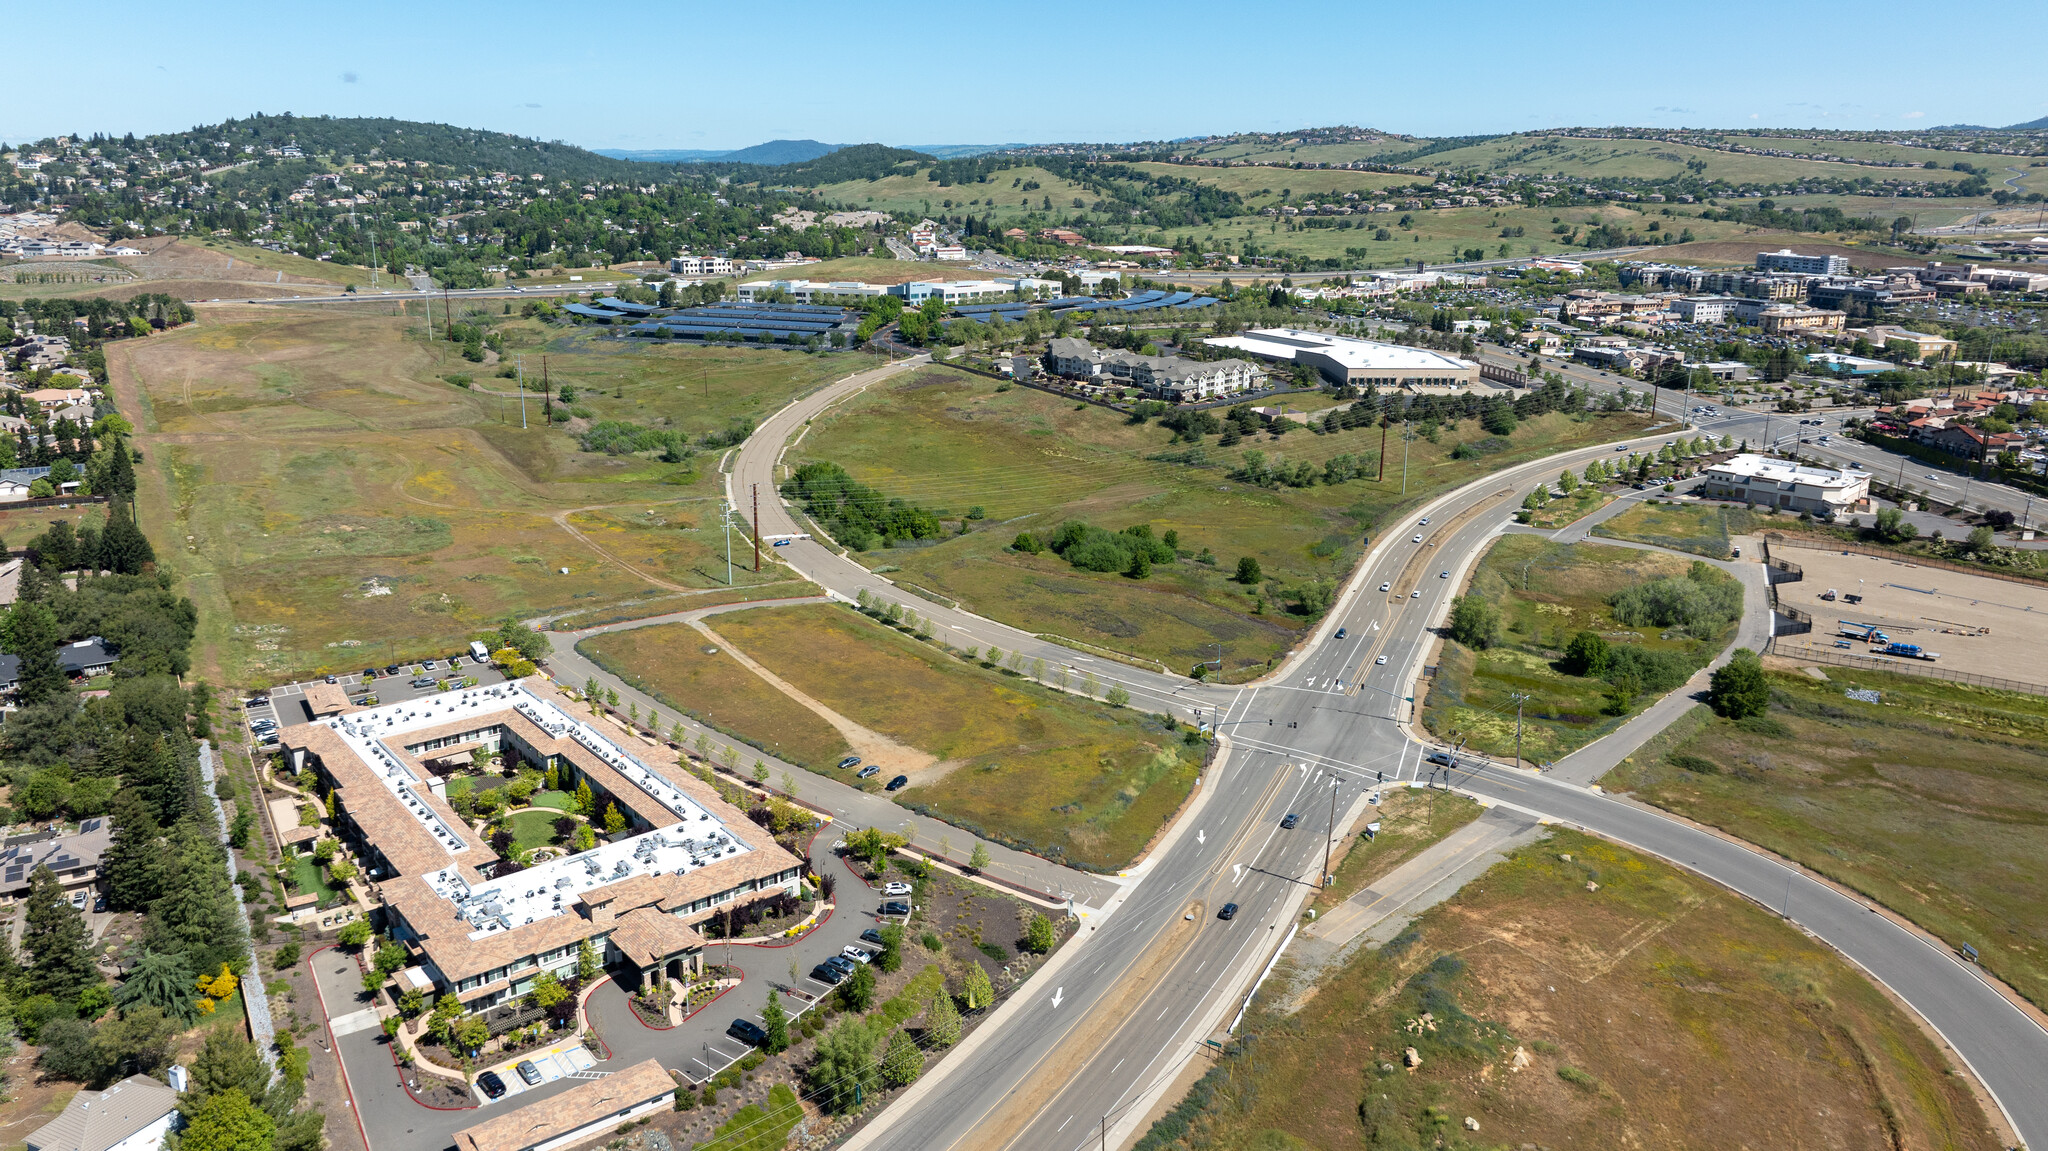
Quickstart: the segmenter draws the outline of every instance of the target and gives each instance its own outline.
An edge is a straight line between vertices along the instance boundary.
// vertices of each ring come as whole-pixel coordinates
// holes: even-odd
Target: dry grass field
[[[1262,994],[1234,1054],[1221,1058],[1180,1112],[1186,1133],[1158,1146],[1254,1148],[1269,1151],[1348,1147],[1477,1149],[1545,1147],[1680,1149],[1720,1147],[1931,1147],[1990,1150],[1998,1145],[1968,1088],[1939,1049],[1860,972],[1764,910],[1664,864],[1576,833],[1555,829],[1421,917],[1409,932],[1381,949],[1362,952],[1290,1017],[1273,1012],[1284,987]],[[1411,1047],[1422,1060],[1412,1071],[1403,1064]]]

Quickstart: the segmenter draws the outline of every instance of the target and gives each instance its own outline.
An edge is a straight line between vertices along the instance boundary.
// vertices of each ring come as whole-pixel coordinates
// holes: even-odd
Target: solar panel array
[[[685,308],[672,314],[641,322],[628,329],[629,334],[652,336],[659,329],[666,329],[673,335],[698,338],[723,334],[772,338],[823,336],[850,324],[857,314],[847,309],[817,305],[789,304],[748,304],[728,302]]]
[[[570,303],[563,305],[563,310],[573,314],[596,319],[612,319],[625,317],[627,313],[606,308],[595,307],[580,303]]]
[[[615,297],[602,297],[596,302],[602,306],[620,312],[636,316],[652,316],[659,310],[656,306],[635,303],[619,299]]]

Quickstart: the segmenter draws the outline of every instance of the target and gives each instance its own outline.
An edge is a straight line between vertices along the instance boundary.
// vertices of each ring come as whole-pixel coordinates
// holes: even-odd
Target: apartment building
[[[1050,341],[1043,363],[1049,373],[1063,378],[1089,382],[1124,381],[1143,389],[1155,398],[1176,403],[1198,402],[1257,388],[1263,381],[1264,373],[1249,361],[1234,358],[1215,361],[1201,361],[1169,356],[1146,356],[1120,349],[1098,349],[1080,338],[1057,338]]]
[[[1805,255],[1794,252],[1790,249],[1781,249],[1776,252],[1758,252],[1755,258],[1755,269],[1761,272],[1787,272],[1820,275],[1847,275],[1851,271],[1848,257],[1839,255]]]

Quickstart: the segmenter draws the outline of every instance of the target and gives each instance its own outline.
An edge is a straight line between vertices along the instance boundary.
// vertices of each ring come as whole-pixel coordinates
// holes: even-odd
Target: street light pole
[[[1322,886],[1330,886],[1334,878],[1330,871],[1331,854],[1334,841],[1334,818],[1340,778],[1333,775],[1331,782],[1330,811],[1326,834],[1325,859],[1323,867]]]

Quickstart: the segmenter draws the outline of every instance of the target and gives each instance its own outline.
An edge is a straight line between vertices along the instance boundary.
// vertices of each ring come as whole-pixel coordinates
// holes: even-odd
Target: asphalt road
[[[1124,683],[1138,706],[1221,723],[1232,750],[1204,783],[1205,793],[1105,919],[1092,925],[980,1044],[965,1045],[847,1146],[1080,1148],[1107,1115],[1112,1142],[1132,1139],[1149,1090],[1196,1046],[1277,945],[1314,879],[1322,834],[1276,831],[1280,816],[1305,806],[1311,829],[1334,787],[1342,810],[1379,780],[1443,783],[1629,843],[1774,906],[1788,906],[1792,918],[1885,982],[1935,1026],[1992,1090],[2026,1139],[2048,1143],[2048,1034],[1966,966],[1891,921],[1769,859],[1656,813],[1561,780],[1503,767],[1467,766],[1452,778],[1428,765],[1400,723],[1430,638],[1467,566],[1505,525],[1527,484],[1614,451],[1610,445],[1523,465],[1441,498],[1378,543],[1324,623],[1288,663],[1258,687],[1225,688],[1083,657],[1002,625],[913,597],[816,541],[800,540],[782,549],[789,564],[835,594],[851,599],[861,589],[916,607],[968,643],[993,643]],[[906,365],[897,365],[826,388],[766,421],[736,460],[728,492],[744,500],[755,482],[772,493],[781,445],[824,407]],[[1769,414],[1735,411],[1701,429],[1759,441]],[[764,492],[761,529],[766,537],[808,530]],[[1231,922],[1212,918],[1223,900],[1241,905]],[[1660,433],[1634,440],[1633,447],[1662,445]]]

